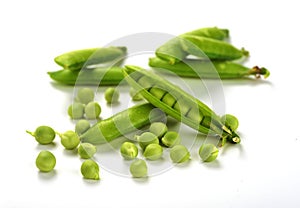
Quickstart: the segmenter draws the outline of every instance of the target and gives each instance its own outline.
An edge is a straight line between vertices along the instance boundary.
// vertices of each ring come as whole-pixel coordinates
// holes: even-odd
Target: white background
[[[53,0],[49,1],[15,1],[1,1],[0,8],[1,107],[0,194],[0,207],[145,207],[299,207],[300,164],[299,105],[299,36],[299,11],[297,1],[288,0],[282,1],[213,1],[76,1]],[[72,102],[73,88],[57,86],[51,82],[46,72],[60,69],[52,60],[55,56],[64,52],[77,49],[102,46],[118,38],[135,33],[144,32],[161,32],[175,35],[198,28],[208,26],[216,26],[230,29],[232,43],[237,46],[243,46],[251,52],[250,60],[245,64],[265,66],[272,72],[268,80],[224,81],[223,86],[225,98],[226,112],[236,115],[240,121],[239,132],[243,142],[237,146],[228,146],[223,148],[217,161],[209,164],[203,164],[197,155],[197,147],[192,150],[192,159],[188,165],[181,167],[175,167],[166,172],[142,181],[116,175],[101,167],[101,180],[95,183],[83,180],[79,170],[81,162],[79,158],[63,150],[57,138],[56,145],[45,147],[37,145],[33,138],[25,133],[26,128],[32,130],[43,124],[52,126],[58,131],[72,129],[74,125],[66,114],[66,108]],[[56,170],[50,174],[40,174],[34,165],[35,157],[41,149],[49,149],[54,152],[57,158]]]

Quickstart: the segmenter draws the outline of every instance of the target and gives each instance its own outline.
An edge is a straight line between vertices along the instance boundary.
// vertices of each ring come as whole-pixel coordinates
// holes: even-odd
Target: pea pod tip
[[[251,74],[255,75],[256,78],[260,78],[261,76],[262,75],[263,75],[265,79],[269,77],[270,75],[270,71],[264,67],[262,67],[254,66],[249,72],[249,74]]]

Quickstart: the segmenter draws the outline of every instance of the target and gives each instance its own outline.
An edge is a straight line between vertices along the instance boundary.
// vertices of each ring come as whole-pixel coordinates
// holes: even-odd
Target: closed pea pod
[[[149,59],[149,66],[153,67],[156,70],[168,73],[169,72],[175,73],[177,75],[183,77],[203,78],[214,79],[234,79],[247,77],[254,76],[258,79],[262,74],[266,78],[271,74],[267,69],[263,67],[261,68],[256,66],[252,68],[246,67],[240,64],[229,61],[215,61],[209,62],[201,60],[189,60],[185,59],[184,61],[171,65],[165,61],[161,59],[155,57]]]
[[[210,38],[218,40],[222,40],[229,37],[229,30],[227,29],[223,29],[216,27],[205,27],[207,28],[203,28],[197,29],[183,34],[188,35],[192,35],[204,37]]]
[[[188,94],[177,86],[162,78],[141,68],[134,66],[127,66],[124,70],[124,74],[127,81],[131,86],[137,88],[144,97],[147,100],[155,106],[159,108],[169,115],[189,126],[205,134],[215,134],[221,137],[223,141],[227,140],[233,143],[239,143],[240,139],[236,133],[232,131],[222,123],[219,117],[207,106],[199,100]],[[160,93],[154,93],[159,91],[155,89],[159,89]],[[168,95],[168,100],[164,99]],[[146,87],[143,85],[147,83]]]

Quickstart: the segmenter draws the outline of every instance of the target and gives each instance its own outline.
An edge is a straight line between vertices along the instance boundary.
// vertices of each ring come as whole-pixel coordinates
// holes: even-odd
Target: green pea
[[[223,115],[221,118],[222,123],[223,123],[232,130],[235,131],[236,131],[239,125],[239,123],[238,119],[234,116],[230,114],[225,114],[227,115]]]
[[[121,145],[120,151],[121,155],[126,159],[129,160],[136,158],[138,154],[138,149],[136,145],[134,143],[130,142],[125,142]]]
[[[87,131],[90,127],[90,122],[84,119],[82,119],[78,121],[75,126],[75,132],[79,135],[80,135]]]
[[[116,88],[110,87],[105,91],[105,99],[107,102],[108,103],[117,103],[120,95],[119,92]]]
[[[97,149],[95,145],[88,143],[81,143],[78,148],[78,152],[79,156],[83,159],[88,159],[94,156],[94,155],[97,151]]]
[[[199,154],[201,158],[204,162],[209,162],[213,161],[217,158],[218,154],[219,151],[215,145],[211,144],[203,144],[199,149]]]
[[[171,160],[175,163],[182,163],[188,161],[190,158],[190,154],[188,150],[185,146],[181,145],[175,145],[175,146],[171,148],[170,152],[170,156]]]
[[[55,132],[51,127],[47,126],[40,126],[36,128],[35,132],[31,132],[27,130],[26,131],[27,133],[31,135],[35,138],[37,142],[43,145],[44,145],[52,143],[55,138],[56,135]]]
[[[99,103],[95,102],[92,102],[88,103],[85,107],[85,115],[87,119],[94,119],[98,118],[101,112],[101,105],[100,107]]]
[[[145,149],[147,145],[152,144],[159,144],[159,140],[158,137],[154,134],[150,132],[146,132],[142,133],[139,137],[138,135],[137,139],[140,146],[143,150]]]
[[[163,148],[158,144],[152,144],[154,143],[147,145],[145,149],[143,154],[146,159],[151,160],[157,160],[162,157],[163,152]]]
[[[89,88],[82,88],[78,90],[76,99],[81,103],[84,104],[88,104],[88,103],[93,101],[94,99],[94,95],[95,97],[93,89]]]
[[[56,164],[56,159],[54,155],[49,151],[43,150],[38,155],[36,159],[36,165],[39,170],[43,172],[49,172],[53,170]]]
[[[84,105],[81,103],[75,102],[69,106],[68,109],[68,115],[73,119],[78,119],[83,118],[84,114]]]
[[[77,133],[73,131],[69,130],[70,131],[67,131],[61,134],[59,132],[58,135],[60,136],[61,140],[61,144],[68,150],[72,150],[76,148],[79,144],[80,143],[80,139]]]
[[[149,131],[158,137],[159,139],[163,137],[164,135],[168,130],[168,129],[165,123],[159,122],[155,122],[151,124],[149,128]]]
[[[141,159],[136,159],[138,160],[133,161],[130,166],[130,171],[133,177],[138,178],[144,177],[147,176],[148,172],[148,170],[147,165],[145,161]]]
[[[177,132],[173,131],[168,131],[162,138],[161,140],[162,144],[166,146],[167,147],[172,147],[176,145],[180,144],[181,140],[181,138]]]
[[[83,176],[85,179],[98,180],[100,179],[99,173],[100,171],[100,169],[97,163],[94,161],[90,159],[84,161],[81,166],[81,172]]]
[[[130,95],[133,101],[139,101],[144,99],[142,95],[133,88],[131,86],[130,91]]]

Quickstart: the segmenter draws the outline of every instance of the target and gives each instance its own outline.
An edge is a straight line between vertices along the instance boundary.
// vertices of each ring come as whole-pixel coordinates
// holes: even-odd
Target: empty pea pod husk
[[[94,48],[77,50],[65,53],[58,56],[54,58],[54,61],[59,65],[65,69],[74,70],[80,70],[83,66],[88,65],[100,64],[110,62],[118,59],[121,60],[125,55],[127,50],[126,47],[118,47],[110,46],[112,47],[100,48]]]
[[[71,70],[67,69],[63,69],[58,71],[48,72],[49,76],[55,81],[62,84],[71,85],[118,85],[124,78],[121,67],[113,66],[114,67],[106,68],[102,68],[88,69],[76,71]]]
[[[187,59],[181,62],[175,63],[177,64],[172,65],[167,62],[156,57],[154,57],[149,59],[149,66],[153,67],[156,70],[164,72],[170,72],[174,73],[179,76],[184,77],[200,78],[217,79],[238,79],[253,76],[257,78],[263,75],[265,79],[271,74],[266,68],[262,67],[255,66],[251,68],[246,67],[240,64],[229,61],[212,61],[212,62],[200,60],[189,60]]]
[[[143,127],[148,125],[152,122],[161,121],[165,116],[165,114],[150,103],[145,103],[136,105],[123,111],[116,114],[109,118],[100,121],[93,126],[80,136],[82,142],[86,142],[94,144],[100,144],[109,142],[115,139],[137,130]]]
[[[222,139],[222,145],[227,141],[234,143],[239,143],[240,139],[238,135],[227,126],[224,125],[219,117],[206,105],[177,86],[155,74],[136,66],[126,66],[123,70],[126,81],[134,88],[139,91],[142,96],[149,102],[177,120],[202,133],[217,135]]]

